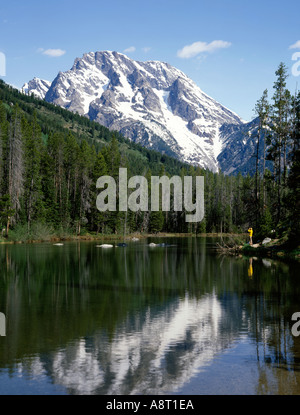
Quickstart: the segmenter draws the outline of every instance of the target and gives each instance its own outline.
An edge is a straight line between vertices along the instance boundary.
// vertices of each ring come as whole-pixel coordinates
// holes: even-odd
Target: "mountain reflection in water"
[[[49,244],[0,247],[1,274],[0,283],[0,311],[5,313],[7,321],[7,336],[0,338],[0,392],[10,381],[12,393],[23,393],[18,388],[16,379],[21,378],[25,383],[47,381],[40,393],[48,393],[53,385],[58,385],[65,394],[87,394],[242,393],[300,393],[299,374],[299,339],[291,335],[291,316],[297,309],[299,294],[299,266],[255,259],[251,260],[251,275],[249,275],[249,258],[217,257],[211,248],[212,240],[203,238],[179,238],[168,248],[149,249],[147,242],[131,243],[124,249],[98,250],[95,243],[67,243],[62,247],[55,247]],[[236,379],[238,375],[245,380],[244,385]]]

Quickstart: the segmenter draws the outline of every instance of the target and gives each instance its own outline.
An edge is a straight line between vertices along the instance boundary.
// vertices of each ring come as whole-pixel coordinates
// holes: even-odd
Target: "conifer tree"
[[[37,122],[36,112],[30,124],[27,121],[23,120],[24,142],[24,157],[25,161],[24,166],[24,203],[26,214],[27,225],[29,231],[33,219],[43,220],[43,200],[41,186],[41,161],[42,151],[41,130]]]
[[[292,244],[296,246],[300,245],[300,92],[295,99],[294,106],[294,112],[292,134],[293,142],[292,159],[292,163],[290,172],[288,178],[288,191],[285,200],[288,212],[289,239]]]
[[[9,229],[11,221],[11,217],[15,214],[15,210],[11,208],[11,203],[9,194],[6,194],[0,198],[0,224],[5,224],[5,236],[8,237],[9,233]]]
[[[64,153],[64,168],[66,175],[66,207],[65,224],[69,224],[75,216],[77,191],[79,179],[79,166],[80,148],[78,143],[76,139],[73,134],[69,133],[65,138]]]
[[[96,184],[99,177],[107,175],[107,168],[106,164],[105,159],[101,151],[100,151],[96,158],[94,167],[93,172],[93,176],[91,186],[91,194],[92,192],[91,201],[91,222],[92,228],[96,228],[97,235],[101,229],[102,234],[105,230],[105,223],[107,220],[108,212],[102,212],[98,211],[96,204],[97,194],[98,192],[96,188]]]
[[[276,72],[277,79],[274,84],[273,104],[271,108],[271,122],[270,126],[272,131],[272,139],[269,151],[269,157],[273,162],[277,196],[276,207],[277,224],[280,221],[282,208],[282,180],[283,158],[284,143],[286,142],[287,126],[287,120],[286,111],[287,107],[286,100],[286,80],[288,76],[287,72],[287,68],[285,64],[281,62]]]
[[[7,131],[6,124],[7,124],[6,119],[6,112],[2,102],[0,100],[0,194],[1,196],[1,192],[4,174],[4,159],[3,155],[4,147],[4,143],[6,139],[6,129]]]
[[[15,211],[15,216],[18,217],[21,207],[21,197],[24,191],[24,153],[23,140],[21,126],[21,119],[20,110],[17,105],[14,109],[11,121],[9,127],[8,139],[6,147],[6,168],[7,178],[4,185],[5,189],[4,193],[8,194],[11,205],[11,209]],[[17,219],[13,217],[11,222],[13,223]]]
[[[54,190],[53,200],[54,204],[53,208],[57,211],[57,224],[62,224],[65,211],[65,196],[64,187],[65,183],[64,170],[64,142],[63,135],[56,132],[49,135],[47,149],[48,153],[49,173],[53,182],[52,186]]]
[[[76,233],[79,235],[81,231],[81,226],[87,224],[87,214],[89,213],[91,205],[90,192],[92,180],[91,179],[91,175],[95,160],[96,155],[95,153],[95,149],[89,146],[86,140],[81,141],[78,164],[79,162],[79,176],[78,191],[77,204],[76,227]]]
[[[255,111],[259,119],[259,124],[257,136],[256,166],[256,198],[258,203],[260,204],[260,196],[258,183],[259,179],[259,165],[260,149],[261,141],[263,141],[262,162],[263,163],[262,170],[262,204],[264,207],[266,203],[265,186],[265,181],[266,159],[266,137],[268,126],[270,114],[270,106],[268,102],[268,91],[269,90],[265,89],[261,98],[257,102],[255,107]]]

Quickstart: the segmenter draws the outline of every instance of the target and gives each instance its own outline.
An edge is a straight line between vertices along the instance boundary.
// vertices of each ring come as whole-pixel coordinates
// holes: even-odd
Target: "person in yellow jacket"
[[[248,231],[249,235],[249,244],[252,245],[253,243],[253,231],[252,227],[249,227]]]

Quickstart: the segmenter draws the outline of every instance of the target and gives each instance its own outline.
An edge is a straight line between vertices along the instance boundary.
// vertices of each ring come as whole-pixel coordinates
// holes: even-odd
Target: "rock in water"
[[[96,247],[105,248],[111,248],[114,246],[110,244],[103,244],[101,245],[96,245]]]

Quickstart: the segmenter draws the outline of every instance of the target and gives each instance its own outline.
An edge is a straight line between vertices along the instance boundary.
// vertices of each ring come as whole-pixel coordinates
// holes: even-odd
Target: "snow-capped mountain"
[[[216,171],[222,166],[218,160],[230,140],[227,132],[246,125],[238,115],[226,108],[203,92],[196,84],[181,71],[170,65],[159,61],[137,62],[120,53],[105,51],[85,53],[82,58],[76,58],[72,68],[65,72],[60,72],[47,89],[48,83],[37,78],[29,82],[26,87],[27,91],[38,94],[47,101],[86,116],[113,130],[119,131],[126,137],[145,146],[176,157],[183,161]]]
[[[23,93],[30,94],[34,93],[33,94],[37,97],[43,99],[45,98],[45,96],[51,85],[51,82],[35,77],[30,81],[29,82],[24,84],[22,88]]]

